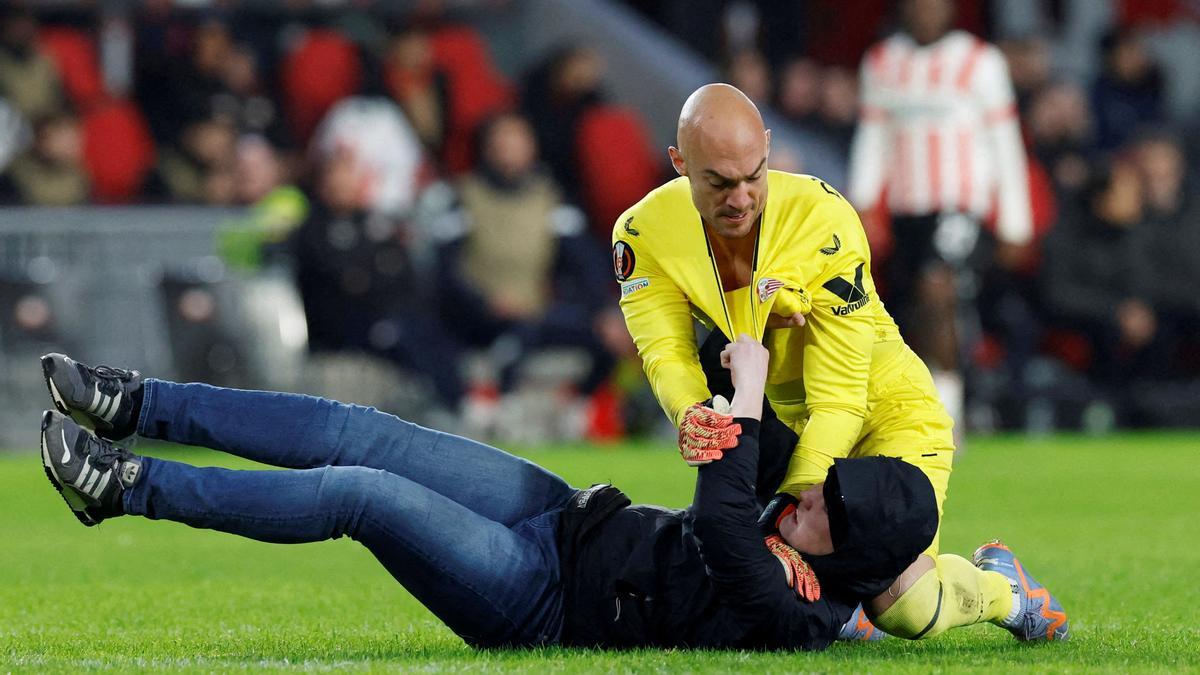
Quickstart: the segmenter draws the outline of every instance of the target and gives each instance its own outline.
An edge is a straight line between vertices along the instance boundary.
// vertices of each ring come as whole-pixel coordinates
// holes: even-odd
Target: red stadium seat
[[[1085,372],[1092,361],[1093,355],[1093,348],[1091,342],[1084,334],[1072,331],[1060,329],[1049,329],[1042,340],[1041,351],[1058,359],[1077,372]]]
[[[585,113],[579,122],[575,145],[575,155],[581,183],[584,205],[593,226],[604,241],[608,239],[613,223],[622,212],[659,184],[662,175],[645,127],[635,112],[628,108],[616,106],[598,106]]]
[[[53,26],[44,28],[39,31],[38,40],[42,49],[54,62],[61,78],[67,95],[77,110],[82,111],[102,101],[105,95],[104,80],[99,66],[96,46],[93,38],[84,31],[74,28]]]
[[[128,101],[112,100],[97,103],[81,117],[84,142],[84,165],[92,181],[93,200],[99,203],[126,203],[134,200],[155,161],[155,150],[148,127],[138,108]]]
[[[474,135],[479,124],[495,113],[509,108],[514,100],[513,88],[504,76],[498,72],[482,39],[474,29],[462,26],[451,26],[437,30],[431,38],[436,68],[445,74],[447,79],[449,119],[447,125],[447,135],[441,160],[452,175],[468,171],[473,165]]]
[[[301,142],[307,142],[325,114],[336,102],[359,91],[362,80],[362,64],[356,46],[334,30],[314,29],[306,33],[297,46],[284,56],[280,71],[285,113],[292,131]]]

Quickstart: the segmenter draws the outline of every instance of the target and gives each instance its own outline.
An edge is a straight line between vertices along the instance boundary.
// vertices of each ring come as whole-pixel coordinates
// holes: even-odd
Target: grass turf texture
[[[477,652],[465,646],[386,574],[365,549],[348,540],[298,546],[269,545],[171,523],[124,518],[88,530],[80,526],[45,480],[34,451],[0,456],[0,671],[147,670],[151,671],[302,670],[508,670],[569,672],[656,671],[780,672],[791,671],[1138,671],[1200,669],[1200,631],[1197,627],[1200,489],[1196,435],[1145,434],[1105,438],[977,438],[957,461],[942,538],[944,551],[967,555],[986,538],[1001,536],[1064,604],[1072,620],[1070,643],[1024,646],[995,626],[972,626],[917,644],[896,639],[872,644],[837,644],[820,655],[656,650],[613,652],[555,649]],[[693,476],[669,447],[633,445],[602,449],[575,447],[524,452],[579,486],[606,480],[622,487],[635,501],[684,506],[690,499]],[[199,464],[249,467],[247,462],[206,451],[142,447],[143,451]]]

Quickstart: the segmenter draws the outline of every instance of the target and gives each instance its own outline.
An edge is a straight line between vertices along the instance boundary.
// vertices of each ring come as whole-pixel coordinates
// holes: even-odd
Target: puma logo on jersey
[[[834,255],[840,250],[841,246],[840,238],[835,233],[833,236],[833,246],[820,248],[820,252],[825,255]]]

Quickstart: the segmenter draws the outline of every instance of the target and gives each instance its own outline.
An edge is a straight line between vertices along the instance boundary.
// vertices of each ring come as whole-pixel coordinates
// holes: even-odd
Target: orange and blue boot
[[[982,570],[998,572],[1008,579],[1014,590],[1014,602],[1019,604],[1014,607],[1008,621],[1001,623],[1020,641],[1062,641],[1068,639],[1069,625],[1067,616],[1062,606],[1047,589],[1036,581],[1032,577],[1008,547],[997,539],[978,547],[973,556],[973,563]]]

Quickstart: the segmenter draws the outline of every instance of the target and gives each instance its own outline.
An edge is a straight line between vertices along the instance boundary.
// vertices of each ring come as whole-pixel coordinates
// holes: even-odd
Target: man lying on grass
[[[399,582],[466,642],[481,647],[550,645],[721,647],[823,649],[850,619],[854,600],[822,588],[805,560],[837,559],[840,545],[860,539],[862,524],[890,523],[917,527],[886,542],[895,555],[869,574],[895,576],[927,546],[936,528],[936,507],[930,482],[910,464],[884,457],[838,460],[825,483],[810,489],[766,537],[757,522],[760,510],[755,486],[768,351],[744,335],[720,354],[736,391],[730,410],[741,427],[739,445],[718,461],[699,468],[693,505],[683,511],[630,503],[618,489],[603,484],[579,491],[538,465],[468,439],[427,429],[371,409],[300,395],[235,390],[143,378],[135,371],[85,366],[57,353],[43,357],[43,367],[57,411],[43,414],[41,448],[46,474],[80,521],[89,526],[125,514],[175,521],[276,543],[314,542],[347,535],[365,545]],[[109,441],[132,435],[202,446],[292,470],[255,471],[197,467],[133,454]],[[69,415],[92,425],[101,438],[78,426]]]

